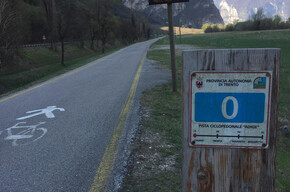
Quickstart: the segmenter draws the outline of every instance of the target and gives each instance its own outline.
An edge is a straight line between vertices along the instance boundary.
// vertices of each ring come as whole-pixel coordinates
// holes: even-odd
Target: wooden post
[[[172,3],[169,3],[167,4],[168,8],[168,14],[169,30],[170,46],[171,58],[171,62],[172,80],[172,84],[173,92],[177,92],[176,74],[175,50],[174,38],[173,29],[173,22],[172,7]]]
[[[180,43],[182,43],[181,38],[181,26],[179,26],[179,35]]]
[[[280,49],[233,49],[231,50],[204,50],[184,51],[183,54],[183,150],[182,187],[184,192],[274,192],[275,176],[276,142],[276,137],[278,113],[279,80],[280,58]],[[193,71],[244,72],[272,71],[271,106],[269,110],[270,114],[269,129],[269,147],[265,149],[234,148],[226,147],[189,147],[190,138],[189,137],[191,123],[190,120],[191,103],[190,99],[191,93],[191,75]]]
[[[177,92],[177,85],[176,74],[175,49],[174,39],[173,26],[173,20],[172,7],[172,3],[178,3],[185,2],[189,2],[189,0],[149,0],[149,5],[162,4],[167,4],[168,10],[168,15],[169,33],[170,43],[171,61],[172,80],[172,84],[173,92]]]

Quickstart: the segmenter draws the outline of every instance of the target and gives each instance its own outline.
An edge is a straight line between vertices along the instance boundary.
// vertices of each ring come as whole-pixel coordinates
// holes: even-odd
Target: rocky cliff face
[[[216,24],[223,23],[223,20],[218,10],[214,4],[213,0],[190,0],[189,2],[183,3],[173,3],[173,8],[174,26],[180,26],[185,25],[183,26],[199,28],[205,23]],[[148,0],[123,0],[123,4],[127,7],[142,13],[148,17],[154,23],[162,25],[166,25],[168,20],[167,17],[167,4],[157,5],[153,5],[149,6]]]
[[[221,15],[222,16],[225,23],[232,23],[236,20],[243,21],[248,20],[252,15],[256,13],[259,8],[263,8],[264,12],[267,17],[272,17],[275,15],[280,15],[284,20],[288,19],[289,16],[290,18],[290,0],[236,0],[214,0],[214,2],[220,11]]]

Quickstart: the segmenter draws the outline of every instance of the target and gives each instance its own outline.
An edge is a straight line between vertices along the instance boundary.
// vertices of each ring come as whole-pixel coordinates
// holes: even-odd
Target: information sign
[[[160,4],[174,3],[189,2],[189,0],[149,0],[149,5]]]
[[[208,146],[244,148],[267,148],[269,141],[269,123],[270,117],[269,115],[271,94],[271,72],[194,72],[191,76],[191,121],[190,146]]]

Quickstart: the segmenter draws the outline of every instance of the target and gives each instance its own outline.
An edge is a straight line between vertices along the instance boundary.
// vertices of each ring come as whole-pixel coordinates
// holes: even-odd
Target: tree
[[[17,45],[18,39],[17,39],[19,36],[17,28],[17,14],[15,9],[13,6],[14,1],[8,0],[1,0],[0,3],[0,70],[1,70],[8,64],[9,60],[11,61],[13,57],[15,50],[15,46]]]
[[[61,65],[64,66],[65,66],[64,61],[64,51],[65,53],[64,46],[64,42],[67,35],[72,22],[72,18],[74,17],[73,13],[73,9],[74,1],[72,0],[58,0],[55,2],[56,14],[56,28],[59,40],[60,40],[61,44]]]
[[[274,26],[273,27],[273,22],[271,18],[265,18],[261,21],[260,25],[260,29],[263,30],[268,30],[273,28],[277,28]]]
[[[215,24],[213,24],[211,25],[212,31],[213,32],[220,32],[220,31],[219,27]]]
[[[203,24],[201,29],[205,32],[205,31],[209,26],[210,28],[210,24],[208,23],[204,23],[206,24]]]
[[[94,49],[94,41],[97,40],[98,37],[100,32],[100,27],[98,21],[99,20],[98,18],[99,14],[98,13],[100,9],[100,5],[99,7],[100,2],[97,0],[87,0],[86,3],[87,13],[86,11],[87,23],[89,32],[89,36],[91,41],[91,49]]]
[[[85,3],[81,1],[76,1],[73,6],[72,12],[75,17],[72,21],[71,23],[69,36],[72,40],[76,40],[79,41],[81,49],[82,48],[84,48],[84,41],[87,40],[88,30],[88,24],[89,22],[87,18],[87,13],[88,9]]]
[[[234,31],[234,25],[232,24],[227,24],[225,28],[225,31]]]
[[[213,32],[212,26],[210,24],[204,31],[205,33],[209,33]]]
[[[50,43],[52,48],[53,48],[56,52],[57,48],[55,44],[56,32],[55,26],[56,28],[56,23],[55,18],[56,20],[55,0],[42,0],[43,10],[44,8],[45,13],[45,17],[48,30],[47,32],[47,36],[48,40]]]
[[[217,26],[220,31],[225,31],[225,26],[222,24],[218,24]]]
[[[102,44],[102,53],[106,52],[105,51],[105,46],[108,40],[109,35],[109,33],[111,37],[112,35],[118,27],[119,23],[120,23],[117,18],[112,12],[113,12],[114,6],[116,6],[118,2],[119,1],[113,0],[99,0],[98,3],[98,14],[97,19],[99,26],[99,36],[101,40]]]
[[[263,8],[259,8],[257,11],[257,13],[252,16],[254,30],[259,30],[261,26],[259,25],[261,25],[261,21],[267,17],[265,16]]]
[[[88,15],[88,19],[89,23],[88,21],[89,32],[91,43],[91,49],[94,49],[94,42],[97,37],[99,30],[99,26],[96,18],[91,14]]]
[[[289,16],[288,20],[287,20],[285,25],[287,26],[285,27],[289,29],[290,27],[290,18]]]
[[[275,26],[272,26],[276,29],[279,29],[280,27],[281,21],[282,23],[282,19],[279,15],[275,15],[273,19],[273,25]]]
[[[114,33],[115,26],[117,25],[117,18],[109,13],[106,13],[103,17],[100,23],[101,36],[102,48],[102,53],[106,52],[105,51],[105,46],[108,40],[109,34],[110,34],[112,38],[112,33]]]
[[[263,20],[266,16],[265,16],[263,8],[259,8],[255,14],[254,14],[252,18],[254,22],[255,21],[259,21]]]
[[[123,43],[125,44],[134,42],[135,38],[132,34],[136,33],[136,29],[132,26],[131,22],[127,20],[123,20],[121,21],[120,32],[120,36],[122,40]]]

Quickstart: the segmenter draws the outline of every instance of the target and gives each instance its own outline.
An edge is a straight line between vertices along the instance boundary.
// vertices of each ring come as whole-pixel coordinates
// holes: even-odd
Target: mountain
[[[223,20],[218,10],[214,4],[213,0],[190,0],[189,2],[183,3],[173,3],[173,17],[175,26],[181,26],[183,25],[189,27],[199,28],[205,23],[216,24],[223,23]],[[148,0],[123,0],[123,4],[127,7],[131,9],[142,13],[148,17],[150,21],[156,24],[162,25],[166,25],[167,21],[168,21],[167,16],[167,4],[157,5],[149,5]]]
[[[252,15],[256,13],[259,8],[263,8],[264,12],[267,17],[273,17],[274,15],[278,15],[282,17],[283,20],[287,20],[290,16],[290,0],[236,0],[214,0],[214,2],[217,7],[220,11],[220,13],[225,23],[232,23],[236,20],[243,21],[248,20]]]

